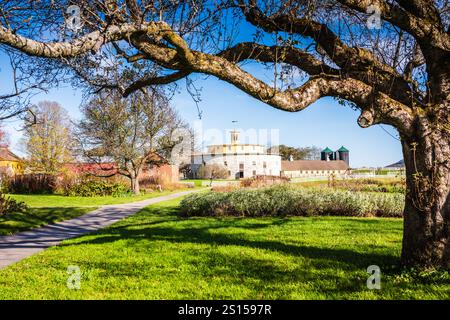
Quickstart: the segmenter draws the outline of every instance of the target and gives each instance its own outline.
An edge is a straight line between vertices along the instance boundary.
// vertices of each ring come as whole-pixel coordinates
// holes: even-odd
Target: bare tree
[[[139,180],[144,166],[159,166],[168,161],[161,156],[168,154],[174,143],[170,138],[174,130],[184,126],[168,102],[167,98],[160,92],[155,90],[135,92],[126,99],[115,91],[107,90],[99,94],[82,106],[82,110],[84,117],[79,123],[77,133],[77,139],[85,157],[96,162],[101,170],[104,162],[112,161],[117,167],[117,173],[130,179],[132,191],[136,194],[140,194]],[[106,166],[104,171],[111,171],[110,166]],[[100,172],[100,176],[106,176]]]
[[[148,85],[171,83],[195,73],[212,75],[233,85],[252,96],[278,109],[294,112],[304,109],[322,97],[331,96],[361,111],[357,124],[364,128],[377,124],[393,125],[400,134],[406,167],[408,189],[404,214],[404,229],[402,263],[408,266],[447,266],[450,258],[449,224],[450,216],[450,41],[448,0],[324,0],[318,1],[294,0],[226,0],[213,2],[196,0],[170,1],[57,1],[9,1],[1,1],[0,42],[30,55],[62,61],[86,81],[99,89],[117,87],[125,96]],[[265,83],[242,68],[242,64],[249,60],[264,63],[275,71],[272,83]],[[67,8],[71,3],[80,6],[82,28],[77,32],[62,32]],[[244,20],[254,29],[253,35],[243,34],[238,43],[235,36]],[[115,77],[115,68],[121,71],[134,70],[133,77]],[[121,64],[113,66],[108,64],[110,55],[118,57]],[[62,35],[60,40],[46,41],[44,35]],[[88,67],[95,68],[96,72],[88,72]],[[33,23],[22,23],[32,17]]]
[[[8,57],[11,70],[11,78],[9,82],[12,85],[10,90],[5,90],[0,93],[0,121],[20,116],[26,116],[26,112],[30,110],[31,103],[30,102],[30,98],[38,92],[46,91],[45,79],[42,78],[38,80],[33,78],[33,72],[29,72],[30,65],[27,63],[23,63],[24,61],[23,55],[15,53],[16,52],[10,50],[3,53]],[[3,86],[8,83],[6,77],[3,82]]]

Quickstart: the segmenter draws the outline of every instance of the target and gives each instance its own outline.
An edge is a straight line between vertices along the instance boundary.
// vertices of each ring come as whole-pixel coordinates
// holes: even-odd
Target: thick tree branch
[[[129,24],[111,25],[104,30],[98,30],[85,35],[68,42],[44,42],[36,41],[26,37],[16,34],[10,30],[0,26],[0,42],[9,46],[17,49],[29,55],[50,58],[69,58],[76,57],[91,51],[97,52],[101,46],[112,41],[116,41],[129,38],[134,34],[141,32],[152,34],[156,34],[163,30],[165,23],[157,22],[151,22],[137,25]]]
[[[370,5],[378,6],[382,18],[387,21],[411,34],[421,43],[426,43],[442,50],[450,51],[450,35],[446,33],[441,24],[427,19],[423,19],[409,12],[398,6],[389,4],[383,0],[337,0],[342,4],[354,10],[356,10],[362,13],[366,13],[367,9]],[[408,8],[413,8],[415,4],[411,4]],[[424,1],[414,1],[416,4]],[[403,3],[410,2],[410,0],[403,1]],[[423,6],[421,11],[426,10]]]
[[[163,76],[146,76],[134,82],[130,85],[124,90],[123,95],[125,97],[129,96],[132,93],[140,89],[153,85],[159,85],[168,84],[176,81],[188,76],[191,72],[187,70],[181,70],[171,74]]]
[[[340,71],[325,64],[310,54],[300,49],[294,47],[278,46],[267,46],[251,42],[244,42],[238,44],[235,46],[221,52],[217,55],[235,63],[250,59],[263,62],[283,62],[297,67],[311,75],[315,75],[323,73],[333,75],[338,75]]]
[[[326,53],[341,69],[341,74],[349,74],[349,76],[364,82],[369,85],[377,84],[378,88],[395,99],[400,101],[405,104],[409,104],[412,96],[419,97],[419,94],[412,94],[409,81],[390,66],[381,62],[370,52],[362,48],[355,48],[347,46],[334,32],[325,25],[312,20],[289,15],[279,14],[272,16],[266,16],[256,5],[255,1],[251,0],[249,6],[242,0],[238,0],[241,9],[247,20],[256,26],[261,28],[267,32],[277,32],[281,31],[298,34],[304,36],[310,37],[314,40],[324,49]]]

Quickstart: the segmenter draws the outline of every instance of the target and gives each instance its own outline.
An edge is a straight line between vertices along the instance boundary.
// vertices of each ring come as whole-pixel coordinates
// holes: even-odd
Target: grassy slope
[[[80,298],[85,299],[200,299],[204,298],[261,299],[376,299],[448,298],[450,294],[448,274],[414,278],[409,274],[401,274],[393,267],[398,261],[401,244],[402,223],[400,219],[351,218],[337,217],[272,218],[246,219],[228,218],[224,219],[202,218],[181,219],[176,216],[178,199],[152,206],[97,233],[64,242],[61,246],[52,248],[0,271],[0,299]],[[367,290],[366,285],[366,268],[374,263],[382,268],[382,290]],[[81,290],[68,290],[66,284],[68,275],[66,270],[69,265],[78,265],[82,270]]]
[[[19,201],[23,201],[33,207],[69,207],[96,206],[114,204],[118,204],[138,201],[182,191],[187,189],[179,189],[181,190],[172,191],[154,192],[137,196],[113,197],[114,196],[94,197],[62,196],[63,195],[38,195],[16,194],[9,195],[10,197]]]
[[[0,216],[0,235],[10,235],[22,231],[52,223],[78,217],[88,212],[95,210],[98,206],[110,204],[118,204],[143,200],[184,190],[168,191],[150,193],[138,196],[120,197],[104,196],[106,197],[73,197],[54,195],[23,195],[13,194],[8,196],[19,201],[23,201],[32,208],[27,213],[14,213],[4,216]]]

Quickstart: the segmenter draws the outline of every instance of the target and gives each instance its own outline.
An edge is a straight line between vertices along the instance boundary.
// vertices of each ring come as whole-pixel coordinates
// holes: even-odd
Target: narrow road
[[[101,229],[137,212],[143,208],[152,204],[177,198],[198,190],[189,190],[136,202],[113,205],[105,205],[80,217],[45,226],[35,229],[18,233],[11,236],[0,236],[0,269],[43,250],[51,246],[55,246],[64,240],[68,239]]]

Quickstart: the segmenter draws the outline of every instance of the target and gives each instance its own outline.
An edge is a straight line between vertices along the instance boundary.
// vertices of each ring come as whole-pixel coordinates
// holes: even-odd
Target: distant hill
[[[403,159],[395,163],[389,165],[384,168],[398,168],[405,167],[405,164]]]

